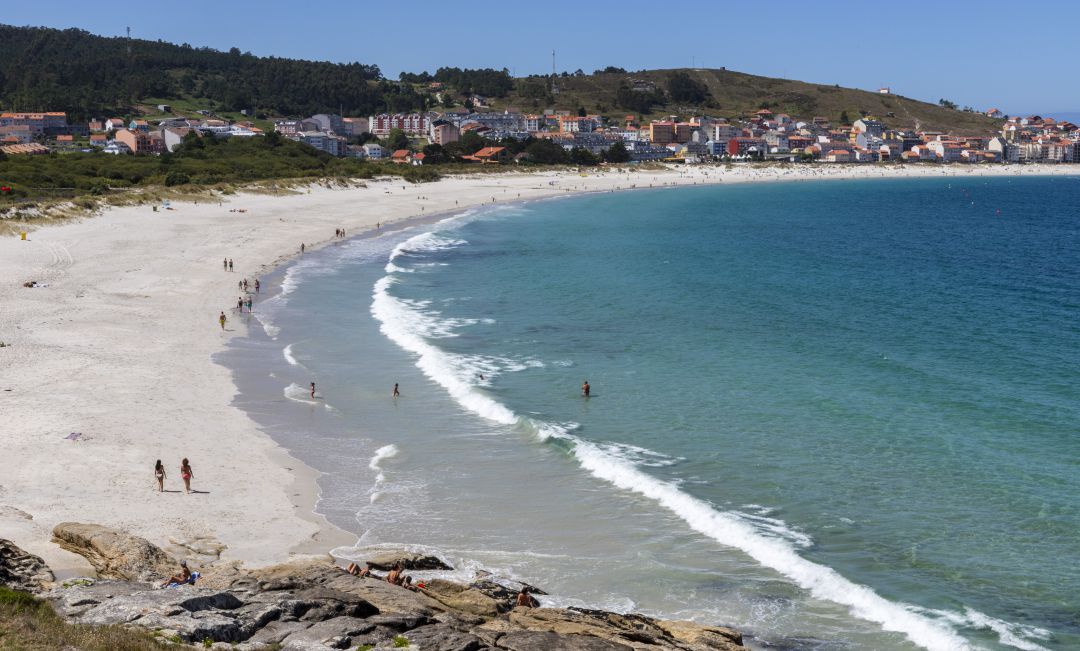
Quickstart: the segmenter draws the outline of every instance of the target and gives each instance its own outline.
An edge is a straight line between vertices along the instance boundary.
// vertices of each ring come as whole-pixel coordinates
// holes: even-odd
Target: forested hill
[[[157,103],[173,103],[225,112],[253,109],[261,114],[295,116],[329,112],[351,116],[464,106],[472,109],[479,95],[491,110],[513,109],[532,113],[556,110],[603,114],[618,123],[629,113],[645,119],[674,115],[706,115],[739,119],[763,108],[808,120],[819,115],[837,124],[847,124],[861,116],[874,116],[893,128],[919,128],[963,134],[988,134],[999,130],[1001,124],[967,107],[962,110],[946,98],[934,105],[895,94],[874,93],[857,89],[758,76],[723,69],[647,70],[633,72],[612,66],[587,75],[584,71],[513,79],[507,70],[440,68],[433,73],[402,73],[397,81],[384,79],[377,65],[354,63],[343,64],[257,56],[234,49],[223,51],[155,41],[97,36],[82,30],[0,26],[0,110],[66,111],[73,120],[148,112]]]
[[[0,25],[0,103],[7,110],[61,110],[81,119],[121,111],[148,97],[164,98],[197,97],[212,98],[228,109],[261,107],[285,114],[306,114],[327,111],[361,114],[383,110],[411,110],[423,102],[410,88],[384,82],[377,66],[357,63],[341,64],[256,56],[233,49],[227,52],[155,41],[95,36],[83,30],[15,27]]]

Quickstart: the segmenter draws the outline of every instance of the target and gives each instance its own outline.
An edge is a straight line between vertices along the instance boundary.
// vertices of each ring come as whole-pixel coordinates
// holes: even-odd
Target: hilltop
[[[1001,123],[980,114],[955,110],[897,95],[759,76],[722,69],[686,69],[628,72],[613,67],[589,75],[582,73],[514,78],[506,70],[441,68],[434,73],[403,73],[398,81],[385,79],[377,65],[260,57],[233,48],[227,51],[156,41],[97,36],[82,30],[0,26],[0,106],[5,110],[65,110],[73,119],[153,113],[156,105],[166,103],[185,110],[209,109],[227,117],[242,110],[259,117],[330,112],[351,116],[471,106],[479,95],[493,111],[512,107],[529,113],[550,110],[584,111],[620,120],[629,113],[646,119],[673,114],[738,118],[763,108],[801,118],[824,117],[837,124],[871,114],[891,127],[983,135],[996,131]]]
[[[653,118],[671,114],[680,115],[703,114],[731,118],[750,115],[762,108],[808,120],[816,116],[824,117],[835,124],[842,124],[845,114],[849,122],[867,114],[883,121],[889,128],[952,132],[963,135],[983,135],[1000,130],[1001,122],[980,114],[953,109],[897,95],[755,75],[723,69],[673,69],[631,72],[613,71],[561,76],[556,79],[558,94],[551,94],[549,77],[534,77],[516,80],[515,89],[504,98],[493,102],[494,107],[515,106],[523,110],[541,109],[551,105],[567,109],[584,108],[586,112],[621,118],[628,113]]]

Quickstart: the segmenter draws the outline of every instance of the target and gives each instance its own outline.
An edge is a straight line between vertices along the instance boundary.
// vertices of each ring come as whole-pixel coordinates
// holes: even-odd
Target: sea
[[[235,339],[218,360],[233,370],[239,390],[234,402],[293,455],[320,472],[318,511],[358,540],[333,552],[341,559],[361,559],[374,548],[404,546],[441,555],[456,569],[442,574],[466,580],[481,572],[542,587],[544,605],[594,607],[736,627],[753,649],[847,650],[1080,649],[1080,177],[1022,177],[782,182],[635,190],[475,208],[365,234],[312,252],[265,277],[247,336]]]

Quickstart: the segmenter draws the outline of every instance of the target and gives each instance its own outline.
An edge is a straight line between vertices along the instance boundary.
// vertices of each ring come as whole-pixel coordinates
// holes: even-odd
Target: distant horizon
[[[1010,115],[1080,115],[1076,93],[1061,77],[1059,62],[1080,59],[1080,46],[1049,38],[1024,45],[1024,56],[1008,56],[1008,46],[993,47],[993,35],[1001,30],[1001,14],[1017,10],[1004,1],[989,1],[973,11],[970,7],[918,0],[906,4],[904,14],[933,13],[935,24],[964,24],[966,32],[980,35],[977,49],[963,39],[922,39],[923,26],[915,23],[911,31],[895,31],[896,45],[877,48],[853,47],[867,38],[878,44],[874,12],[806,13],[800,3],[779,1],[773,15],[754,19],[724,11],[703,0],[690,0],[669,16],[678,23],[680,38],[664,39],[663,22],[643,22],[656,6],[636,0],[621,3],[618,14],[598,14],[586,20],[567,19],[565,10],[579,11],[581,6],[557,0],[540,14],[518,6],[502,7],[494,13],[439,14],[433,30],[417,30],[403,10],[383,5],[335,7],[332,24],[340,33],[303,29],[304,20],[280,20],[296,7],[281,0],[266,0],[255,13],[248,7],[193,0],[165,24],[150,12],[119,17],[73,0],[56,0],[47,13],[35,6],[19,5],[7,8],[0,22],[23,27],[75,28],[106,37],[122,37],[129,25],[134,39],[169,42],[226,51],[234,47],[259,56],[377,65],[387,79],[396,79],[401,72],[433,72],[440,67],[509,69],[514,77],[552,73],[552,49],[557,71],[589,73],[612,65],[626,69],[722,68],[756,75],[873,91],[887,86],[896,94],[935,104],[943,98],[981,113],[995,107]],[[1039,5],[1040,12],[1052,13],[1059,24],[1080,24],[1080,6],[1058,0]],[[769,38],[768,26],[779,19],[787,27],[800,26],[792,39]],[[763,30],[716,28],[710,16],[736,27],[760,20]],[[686,38],[688,25],[702,25],[702,39]],[[689,16],[701,16],[702,20],[685,22]],[[658,29],[646,32],[645,24]]]

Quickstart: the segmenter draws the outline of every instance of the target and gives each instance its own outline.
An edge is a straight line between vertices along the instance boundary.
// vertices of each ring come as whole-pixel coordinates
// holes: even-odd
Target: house
[[[429,135],[429,138],[433,144],[445,145],[451,142],[456,142],[460,140],[460,129],[452,123],[446,120],[437,120],[432,123]]]
[[[891,94],[891,88],[889,87],[882,87],[878,89],[878,93],[880,94],[884,94],[886,95]]]
[[[409,150],[405,149],[395,150],[391,155],[391,162],[398,164],[408,164],[410,154]]]
[[[362,149],[366,158],[373,159],[380,159],[384,157],[384,152],[381,146],[375,143],[367,143],[362,146]]]
[[[129,147],[121,141],[114,140],[107,143],[103,150],[104,153],[116,155],[132,153]]]
[[[104,147],[107,143],[107,138],[105,134],[98,133],[100,134],[92,134],[89,136],[90,144],[93,146],[99,146]]]
[[[88,124],[88,130],[91,132],[100,132],[105,129],[104,122],[100,120],[91,120]]]
[[[885,129],[885,125],[881,122],[877,120],[865,118],[854,121],[852,128],[852,140],[857,133],[862,133],[870,137],[881,138]]]
[[[129,130],[136,130],[141,131],[145,133],[149,133],[149,126],[146,120],[137,119],[131,121],[128,126]]]
[[[45,146],[38,143],[25,143],[23,144],[13,144],[4,146],[0,146],[0,151],[8,155],[35,155],[48,154],[50,150]]]
[[[411,165],[415,166],[419,166],[423,165],[426,156],[422,151],[411,156],[409,161]]]
[[[165,150],[169,152],[174,152],[181,143],[186,135],[193,132],[198,133],[190,128],[184,128],[166,128],[161,130],[160,134],[163,140]]]
[[[675,141],[675,123],[671,121],[652,121],[649,126],[649,141],[654,144],[661,145],[665,145]]]
[[[1001,119],[1005,116],[998,108],[993,108],[985,112],[985,116],[996,119]]]
[[[158,110],[163,113],[172,113],[172,109],[170,105],[166,104],[160,104],[156,106]]]
[[[850,151],[843,149],[836,149],[831,151],[826,155],[825,159],[827,162],[840,163],[847,163],[852,161],[852,155]]]
[[[113,131],[120,130],[124,128],[124,123],[122,119],[118,118],[112,118],[105,120],[104,129],[107,132]]]
[[[131,152],[136,154],[147,153],[150,148],[149,135],[142,131],[131,129],[122,129],[117,131],[113,142],[119,142],[125,145]]]
[[[505,147],[485,147],[470,156],[461,157],[465,160],[468,160],[485,164],[495,164],[505,162],[509,159],[510,153]]]

